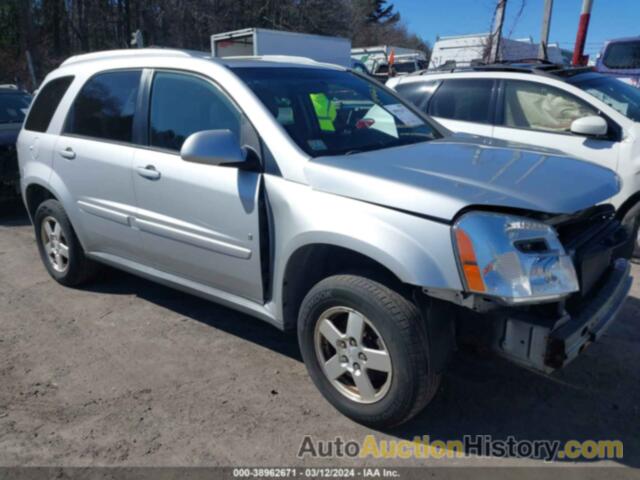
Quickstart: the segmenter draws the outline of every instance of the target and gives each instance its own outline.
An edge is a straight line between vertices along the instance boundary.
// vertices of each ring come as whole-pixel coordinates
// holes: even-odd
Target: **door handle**
[[[67,159],[71,160],[75,158],[77,156],[71,147],[67,147],[66,149],[62,150],[59,152],[61,156]]]
[[[156,180],[161,177],[161,173],[156,170],[155,166],[151,165],[148,165],[144,167],[138,167],[136,168],[138,175],[151,180]]]

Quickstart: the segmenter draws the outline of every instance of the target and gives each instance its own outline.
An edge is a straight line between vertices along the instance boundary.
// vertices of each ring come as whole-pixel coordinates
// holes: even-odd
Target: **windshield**
[[[23,122],[31,101],[31,96],[21,92],[10,92],[8,93],[0,93],[0,124],[7,123],[21,123]]]
[[[612,69],[640,69],[640,41],[625,41],[627,42],[613,43],[609,44],[604,55],[603,62],[606,67]]]
[[[630,119],[636,122],[640,122],[640,89],[631,86],[615,78],[597,74],[591,75],[577,76],[569,82],[602,101]]]
[[[255,93],[301,149],[312,156],[338,155],[385,148],[427,141],[440,137],[436,130],[402,101],[385,89],[351,72],[314,68],[279,68],[265,67],[251,68],[235,67],[234,71]]]

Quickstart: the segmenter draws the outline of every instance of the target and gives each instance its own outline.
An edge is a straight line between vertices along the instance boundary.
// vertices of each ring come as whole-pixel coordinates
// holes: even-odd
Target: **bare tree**
[[[130,44],[132,32],[142,30],[146,45],[208,50],[210,34],[239,28],[258,27],[348,37],[357,46],[383,43],[424,49],[428,52],[428,45],[418,36],[409,32],[393,4],[385,0],[1,0],[0,5],[0,61],[4,68],[0,70],[0,81],[13,81],[16,76],[25,81],[28,77],[25,52],[31,51],[39,80],[68,56],[83,52],[126,47]]]

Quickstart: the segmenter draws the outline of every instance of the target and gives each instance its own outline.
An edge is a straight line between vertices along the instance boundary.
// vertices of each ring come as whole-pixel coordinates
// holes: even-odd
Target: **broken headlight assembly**
[[[469,212],[460,217],[453,227],[453,238],[462,277],[467,291],[491,297],[508,304],[536,303],[559,300],[579,290],[579,285],[576,273],[571,257],[567,254],[554,229],[548,225],[527,218],[488,212]]]

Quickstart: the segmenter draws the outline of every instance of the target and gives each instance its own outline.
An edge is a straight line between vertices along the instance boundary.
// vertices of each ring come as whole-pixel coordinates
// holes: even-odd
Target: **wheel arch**
[[[315,242],[299,246],[292,253],[287,260],[280,283],[283,326],[286,330],[294,328],[296,324],[300,306],[304,297],[314,285],[323,279],[336,274],[355,273],[367,276],[381,282],[402,293],[410,295],[412,286],[401,279],[405,272],[399,271],[380,258],[337,243]]]
[[[25,187],[24,201],[26,209],[31,220],[33,222],[36,210],[41,203],[49,199],[54,199],[59,201],[58,197],[49,187],[37,182],[32,182]]]

